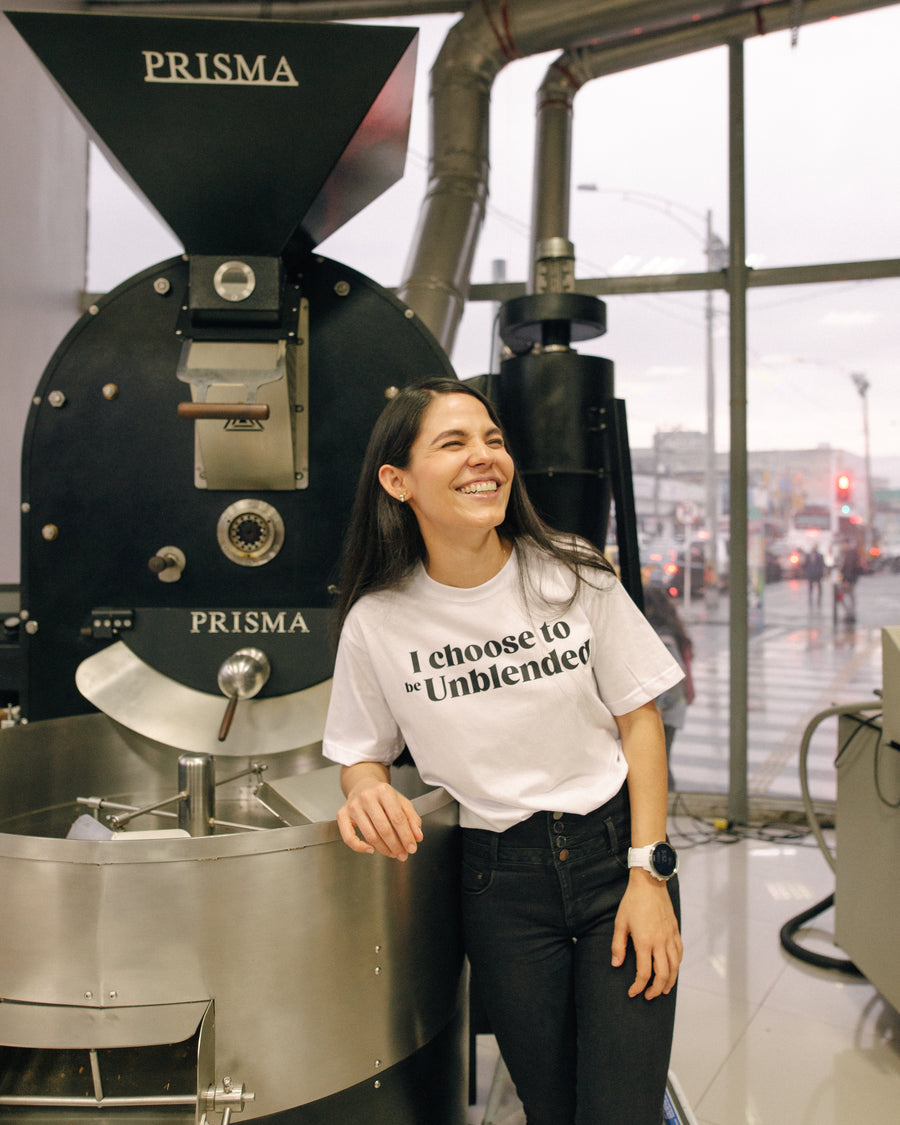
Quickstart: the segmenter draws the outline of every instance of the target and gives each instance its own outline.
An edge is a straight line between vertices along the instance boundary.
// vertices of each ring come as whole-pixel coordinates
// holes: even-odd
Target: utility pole
[[[869,427],[869,417],[867,393],[870,386],[868,379],[863,373],[855,372],[850,376],[859,393],[862,403],[864,435],[866,515],[866,542],[868,549],[877,546],[877,536],[874,522]]]
[[[706,293],[706,405],[707,413],[705,481],[706,487],[706,514],[709,537],[707,543],[707,568],[711,580],[706,584],[704,594],[707,605],[714,609],[718,603],[718,492],[716,466],[715,406],[716,402],[714,348],[714,294],[710,288]],[[706,210],[706,263],[708,272],[726,269],[728,262],[728,252],[722,240],[712,230],[712,210]]]

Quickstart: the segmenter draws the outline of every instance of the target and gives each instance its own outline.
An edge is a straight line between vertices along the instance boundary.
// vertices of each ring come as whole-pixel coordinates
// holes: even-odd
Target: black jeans
[[[626,886],[630,820],[626,787],[614,799],[588,815],[540,812],[503,833],[464,828],[462,850],[463,923],[473,982],[482,996],[487,1016],[526,1113],[528,1125],[661,1125],[674,1022],[675,992],[651,1000],[626,995],[637,971],[631,941],[624,966],[611,967],[611,946],[615,916]],[[677,878],[668,883],[677,914],[679,909]]]

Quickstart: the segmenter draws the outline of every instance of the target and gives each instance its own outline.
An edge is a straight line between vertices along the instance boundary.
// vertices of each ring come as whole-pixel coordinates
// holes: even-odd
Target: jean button
[[[565,836],[559,835],[555,840],[557,847],[561,848],[565,847],[567,841]]]
[[[567,849],[564,849],[559,852],[559,859],[564,862],[568,859],[569,853]]]
[[[565,825],[561,819],[557,818],[553,825],[553,831],[557,833],[564,831]]]
[[[554,812],[553,815],[554,820],[559,821],[563,819],[564,813],[562,812]]]

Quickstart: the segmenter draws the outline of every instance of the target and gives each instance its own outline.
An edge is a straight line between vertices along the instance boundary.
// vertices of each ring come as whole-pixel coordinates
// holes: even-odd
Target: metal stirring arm
[[[179,826],[193,836],[210,834],[215,827],[241,828],[247,830],[262,830],[250,825],[241,825],[216,819],[214,815],[215,806],[214,789],[251,774],[257,775],[257,790],[261,784],[261,775],[269,766],[260,762],[254,762],[246,768],[219,781],[214,780],[215,759],[210,755],[185,753],[178,760],[178,782],[181,787],[177,793],[148,805],[140,807],[118,804],[103,798],[77,798],[77,803],[95,809],[116,809],[116,813],[105,818],[112,829],[119,829],[137,817],[152,813],[178,820]],[[163,811],[168,805],[179,802],[178,813]]]

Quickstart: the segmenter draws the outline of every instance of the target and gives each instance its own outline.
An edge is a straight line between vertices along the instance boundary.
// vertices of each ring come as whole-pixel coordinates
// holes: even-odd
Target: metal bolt
[[[64,406],[67,400],[64,392],[57,390],[52,390],[48,396],[48,401],[52,407],[57,408]]]
[[[350,286],[348,282],[344,280],[336,282],[334,289],[335,293],[339,296],[346,296],[350,291]]]
[[[41,532],[43,538],[48,541],[53,541],[58,537],[59,531],[58,527],[52,523],[44,525]]]
[[[160,295],[164,295],[168,294],[171,288],[171,283],[166,277],[159,277],[154,281],[153,286],[155,292]]]
[[[117,385],[113,383],[107,383],[102,388],[102,395],[106,400],[111,401],[117,398],[119,394],[119,389]]]

